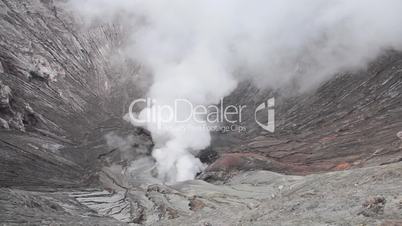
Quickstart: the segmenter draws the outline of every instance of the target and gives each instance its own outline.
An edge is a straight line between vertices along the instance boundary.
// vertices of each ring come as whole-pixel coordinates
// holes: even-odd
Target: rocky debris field
[[[5,188],[1,189],[0,204],[0,219],[5,223],[29,223],[41,225],[54,222],[65,224],[122,225],[126,223],[152,225],[368,225],[400,225],[402,217],[402,163],[395,163],[390,165],[302,176],[289,176],[267,171],[251,171],[237,174],[223,184],[215,185],[199,180],[190,181],[171,185],[152,184],[152,181],[146,181],[137,187],[128,183],[133,179],[129,174],[124,177],[124,181],[114,181],[103,179],[105,188],[80,190],[74,189],[31,191]]]

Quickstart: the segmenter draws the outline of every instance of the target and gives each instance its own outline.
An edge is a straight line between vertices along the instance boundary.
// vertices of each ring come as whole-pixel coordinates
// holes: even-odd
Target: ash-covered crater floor
[[[163,186],[153,175],[153,159],[149,156],[153,145],[149,132],[128,124],[123,118],[132,100],[144,96],[150,81],[137,64],[121,55],[119,49],[126,43],[125,28],[117,24],[92,25],[89,30],[82,30],[70,14],[63,9],[63,1],[23,1],[1,0],[0,8],[0,225],[124,225],[128,224],[161,225],[402,225],[402,139],[396,135],[402,130],[402,53],[390,51],[370,64],[369,68],[356,73],[342,73],[311,91],[300,94],[260,90],[248,83],[242,83],[227,99],[229,103],[256,105],[275,94],[277,101],[277,128],[275,133],[269,133],[259,128],[254,121],[254,114],[247,115],[243,125],[251,129],[243,133],[214,133],[211,148],[201,152],[200,156],[209,166],[195,180]],[[117,63],[109,59],[120,59]]]

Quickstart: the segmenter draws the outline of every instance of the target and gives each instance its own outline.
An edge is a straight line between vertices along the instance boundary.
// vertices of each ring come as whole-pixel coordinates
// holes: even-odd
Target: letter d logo
[[[275,130],[275,109],[274,111],[275,103],[275,98],[271,98],[264,102],[262,103],[256,108],[255,113],[255,120],[258,125],[265,130],[273,133]],[[257,118],[257,112],[262,111],[260,110],[267,109],[267,123],[265,124],[261,123]]]

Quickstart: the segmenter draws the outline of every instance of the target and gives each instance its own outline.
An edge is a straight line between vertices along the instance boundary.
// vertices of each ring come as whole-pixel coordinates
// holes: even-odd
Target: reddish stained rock
[[[280,172],[296,174],[304,175],[313,172],[311,171],[316,171],[320,170],[307,165],[294,164],[278,161],[272,158],[264,156],[259,154],[253,153],[224,153],[215,161],[210,165],[209,165],[205,171],[206,173],[217,172],[226,172],[250,170],[268,170],[276,172]],[[325,170],[328,168],[334,167],[334,165],[326,165]]]
[[[343,163],[338,163],[340,164],[336,165],[335,170],[345,170],[351,168],[351,164],[346,162],[341,162]]]
[[[222,154],[219,158],[210,165],[207,168],[204,172],[208,173],[215,172],[220,172],[221,174],[225,172],[251,170],[266,170],[288,174],[301,175],[305,175],[318,172],[334,171],[344,170],[352,168],[352,165],[346,161],[336,162],[329,160],[323,160],[319,162],[312,164],[308,162],[302,163],[297,163],[290,161],[286,159],[280,160],[265,156],[261,154],[251,153],[226,153]],[[355,155],[354,158],[358,158]]]
[[[206,206],[205,203],[196,197],[194,197],[190,199],[190,203],[189,204],[190,210],[195,211],[201,210],[202,209]]]
[[[248,170],[253,169],[260,168],[264,166],[271,166],[275,165],[280,166],[278,162],[261,155],[253,153],[225,153],[208,167],[205,171],[220,171],[243,170]]]
[[[337,137],[337,135],[332,135],[324,137],[319,140],[320,143],[327,143],[332,141],[336,139]]]

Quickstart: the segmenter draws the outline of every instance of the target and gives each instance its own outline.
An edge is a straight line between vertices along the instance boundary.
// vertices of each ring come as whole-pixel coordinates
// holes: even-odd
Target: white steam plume
[[[171,104],[175,98],[185,98],[196,104],[204,104],[217,103],[221,97],[228,95],[236,86],[240,79],[252,79],[261,87],[277,88],[296,81],[302,90],[315,86],[337,72],[362,68],[386,49],[402,49],[402,13],[402,0],[260,0],[160,0],[71,0],[72,4],[78,12],[90,19],[96,18],[107,21],[119,17],[121,23],[135,25],[130,35],[131,43],[126,49],[127,55],[141,63],[152,73],[154,81],[148,95],[162,104]],[[157,128],[156,124],[150,122],[143,126],[151,131],[156,144],[153,155],[157,161],[160,175],[169,181],[178,181],[190,179],[202,168],[202,163],[192,155],[210,144],[209,131],[193,129],[194,122],[189,122],[186,131],[175,130],[178,125],[174,123],[162,129]],[[145,109],[140,116],[144,118],[145,113],[153,109]],[[179,109],[178,114],[182,114],[186,109]]]

